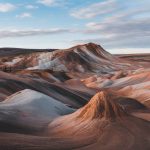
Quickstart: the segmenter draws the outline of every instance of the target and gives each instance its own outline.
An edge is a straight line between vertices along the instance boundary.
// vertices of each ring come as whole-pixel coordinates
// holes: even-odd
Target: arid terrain
[[[47,50],[33,49],[32,50],[26,49],[4,48],[0,48],[0,137],[0,150],[88,150],[150,150],[150,54],[138,54],[114,55],[109,53],[99,45],[92,43],[82,45],[78,45],[68,49],[51,49]]]

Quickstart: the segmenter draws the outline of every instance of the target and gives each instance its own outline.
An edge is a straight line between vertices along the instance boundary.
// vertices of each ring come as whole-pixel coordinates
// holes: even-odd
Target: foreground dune
[[[142,150],[148,150],[150,147],[149,143],[150,135],[150,126],[149,122],[138,118],[133,116],[124,110],[122,106],[118,104],[118,103],[114,95],[104,91],[105,92],[100,92],[95,95],[89,102],[89,103],[82,108],[71,114],[56,118],[49,124],[43,137],[37,136],[25,135],[2,133],[3,139],[1,136],[0,139],[4,142],[0,144],[4,149],[9,148],[10,145],[13,150],[13,147],[17,149],[49,149],[74,149],[72,148],[79,149],[83,149],[88,150],[92,149],[96,150],[101,149],[107,150],[111,148],[113,150],[127,149],[131,150],[135,149]],[[11,141],[7,141],[7,145],[4,137],[8,136]],[[13,138],[10,137],[13,136]]]
[[[1,125],[0,131],[7,130],[9,131],[9,130],[13,131],[13,130],[10,125],[16,126],[17,129],[14,130],[17,130],[22,129],[21,133],[27,131],[27,129],[30,131],[39,131],[43,129],[51,120],[61,115],[64,115],[73,112],[74,110],[66,106],[62,103],[48,96],[38,92],[31,90],[27,89],[22,91],[21,91],[14,94],[9,97],[4,101],[0,103],[0,127]],[[6,129],[5,126],[9,127]]]

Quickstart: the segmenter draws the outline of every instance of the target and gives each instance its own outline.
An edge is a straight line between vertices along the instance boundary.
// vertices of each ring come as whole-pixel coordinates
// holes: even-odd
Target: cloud
[[[46,6],[63,6],[67,5],[69,0],[38,0],[37,2]]]
[[[99,21],[93,21],[86,24],[84,30],[80,31],[87,36],[86,37],[82,39],[80,39],[74,42],[80,43],[81,42],[95,42],[99,44],[103,44],[106,48],[135,48],[146,48],[150,47],[150,41],[149,43],[150,35],[150,15],[149,13],[150,9],[150,5],[147,5],[147,3],[143,3],[139,1],[141,3],[136,3],[129,4],[129,2],[125,8],[125,4],[123,4],[124,8],[115,10],[114,9],[113,13],[106,13],[103,17],[99,18]],[[118,2],[118,7],[121,8],[120,4]]]
[[[40,35],[46,35],[59,34],[63,33],[67,33],[71,32],[67,29],[54,28],[52,29],[39,29],[23,30],[18,30],[14,29],[8,30],[0,30],[0,36],[1,40],[2,38],[17,37],[33,36]]]
[[[11,11],[13,11],[16,7],[16,6],[10,3],[0,3],[0,12],[5,13]]]
[[[53,5],[56,1],[57,0],[39,0],[38,3],[40,3],[44,5],[49,6]]]
[[[101,45],[107,49],[131,49],[133,48],[135,49],[142,48],[140,49],[145,48],[143,49],[148,48],[150,47],[149,39],[150,37],[147,36],[141,37],[140,36],[136,37],[133,38],[132,36],[120,37],[110,38],[108,35],[108,37],[104,35],[104,37],[99,36],[99,37],[82,39],[71,41],[72,43],[76,44],[80,44],[84,43],[93,42]],[[149,50],[150,52],[150,49]],[[121,51],[120,52],[121,54]]]
[[[96,16],[105,14],[110,13],[116,9],[117,5],[116,1],[114,0],[108,0],[106,1],[100,2],[92,4],[83,8],[73,10],[72,14],[71,12],[71,16],[72,16],[79,19],[86,19],[96,17]]]
[[[70,0],[39,0],[36,2],[45,6],[52,7],[59,7],[68,8],[65,6],[69,6],[73,4],[74,3]]]
[[[39,6],[31,5],[32,4],[24,6],[28,9],[37,9],[38,7]]]
[[[27,12],[23,13],[19,15],[16,15],[17,18],[29,18],[33,16],[29,13]]]
[[[92,22],[87,24],[86,26],[87,28],[83,31],[82,32],[88,36],[88,35],[93,36],[91,35],[95,35],[95,38],[90,38],[82,39],[74,42],[94,42],[105,45],[106,48],[146,48],[150,47],[150,41],[149,43],[150,35],[150,19],[145,19],[141,18],[141,19],[130,20],[126,21],[125,22],[120,19],[118,22],[112,20],[111,23],[105,22],[96,23]]]

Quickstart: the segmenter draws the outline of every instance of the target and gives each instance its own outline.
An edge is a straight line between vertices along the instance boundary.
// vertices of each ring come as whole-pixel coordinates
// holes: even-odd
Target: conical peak
[[[95,43],[90,42],[82,45],[87,46],[97,46],[95,47],[101,46]]]
[[[95,47],[96,48],[100,48],[104,50],[101,45],[90,42],[90,43],[85,44],[85,46]]]
[[[95,49],[100,48],[98,49],[105,50],[102,48],[103,47],[99,45],[91,42],[91,43],[84,44],[78,45],[74,47],[72,48],[76,48],[75,47],[78,48],[86,47],[88,49]]]
[[[106,119],[114,119],[118,117],[120,117],[124,115],[125,115],[125,113],[123,109],[116,103],[114,94],[110,93],[107,91],[102,91],[98,93],[92,97],[92,98],[87,105],[82,108],[80,114],[79,113],[78,117],[85,119],[104,118],[103,117]]]

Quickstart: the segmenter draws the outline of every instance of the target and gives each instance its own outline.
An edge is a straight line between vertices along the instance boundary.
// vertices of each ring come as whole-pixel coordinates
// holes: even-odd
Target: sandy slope
[[[50,135],[53,134],[56,136],[67,137],[78,138],[82,140],[85,138],[90,137],[92,142],[92,139],[95,139],[95,142],[94,142],[88,146],[86,146],[80,149],[96,149],[94,150],[102,149],[107,150],[105,149],[110,149],[110,148],[115,150],[120,149],[146,149],[150,148],[149,141],[150,136],[149,132],[150,126],[149,122],[139,119],[128,114],[117,104],[115,99],[110,93],[104,92],[100,92],[95,95],[90,101],[87,105],[80,109],[76,112],[72,114],[62,117],[59,118],[50,123],[49,127]],[[67,123],[70,122],[72,123]]]
[[[150,107],[150,72],[149,70],[144,72],[139,72],[135,74],[132,74],[117,78],[116,79],[116,75],[113,76],[109,78],[98,76],[87,78],[81,81],[87,86],[87,87],[99,90],[105,89],[109,89],[113,90],[122,96],[128,97],[136,99],[140,102],[147,106],[148,107]]]

